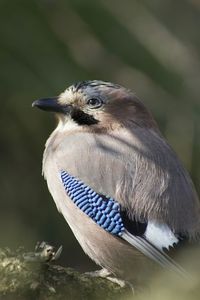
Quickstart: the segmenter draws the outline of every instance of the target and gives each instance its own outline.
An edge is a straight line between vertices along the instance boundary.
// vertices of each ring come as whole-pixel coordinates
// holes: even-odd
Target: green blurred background
[[[174,148],[191,174],[197,189],[200,193],[200,86],[200,0],[98,0],[20,0],[0,0],[0,90],[1,94],[0,107],[0,190],[1,194],[0,211],[0,238],[1,246],[15,247],[22,245],[32,250],[37,241],[42,240],[48,241],[54,245],[64,245],[62,260],[63,264],[83,270],[96,268],[83,253],[63,218],[57,211],[41,175],[41,161],[45,142],[55,125],[54,117],[31,108],[31,103],[38,98],[57,95],[75,81],[90,79],[99,79],[116,82],[134,90],[137,94],[152,111],[162,131]]]

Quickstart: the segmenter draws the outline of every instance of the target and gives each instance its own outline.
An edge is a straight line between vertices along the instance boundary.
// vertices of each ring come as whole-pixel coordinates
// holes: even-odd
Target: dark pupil
[[[99,100],[97,99],[90,99],[89,101],[89,105],[90,105],[94,106],[99,104]]]

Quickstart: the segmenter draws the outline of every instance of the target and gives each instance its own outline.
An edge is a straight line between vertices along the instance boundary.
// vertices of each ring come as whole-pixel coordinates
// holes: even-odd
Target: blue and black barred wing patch
[[[124,230],[123,222],[120,213],[120,205],[113,199],[109,197],[103,196],[97,193],[89,187],[87,186],[81,181],[64,171],[61,171],[61,179],[64,186],[66,192],[69,197],[79,208],[101,227],[107,231],[115,235],[120,236],[123,234]]]

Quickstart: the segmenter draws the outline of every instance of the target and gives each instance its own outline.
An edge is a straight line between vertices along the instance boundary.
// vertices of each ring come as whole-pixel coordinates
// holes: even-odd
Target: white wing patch
[[[178,243],[179,241],[178,239],[171,230],[166,224],[157,223],[152,221],[149,221],[144,235],[147,240],[153,245],[160,250],[163,251],[163,248],[166,248],[168,251],[170,246],[173,247],[173,245]]]

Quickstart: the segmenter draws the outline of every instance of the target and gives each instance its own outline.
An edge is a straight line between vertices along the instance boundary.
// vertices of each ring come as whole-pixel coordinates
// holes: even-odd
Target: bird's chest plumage
[[[132,152],[131,146],[110,135],[94,135],[87,133],[73,133],[75,134],[66,135],[64,139],[59,136],[52,136],[47,144],[47,147],[44,154],[43,166],[44,176],[48,171],[49,167],[53,161],[58,171],[63,170],[83,181],[87,185],[93,188],[96,192],[105,194],[111,197],[117,197],[118,186],[122,181],[127,173],[127,168],[133,168],[134,160],[131,158]],[[132,173],[134,177],[133,171]]]
[[[130,253],[135,252],[128,246],[126,246],[124,242],[119,240],[117,237],[113,236],[107,232],[99,226],[80,209],[69,197],[64,189],[59,176],[58,172],[59,170],[56,161],[50,158],[50,155],[45,162],[49,165],[46,167],[45,165],[45,174],[47,181],[48,187],[53,198],[60,213],[62,213],[68,224],[72,230],[76,238],[86,254],[100,266],[105,267],[109,270],[113,271],[121,275],[120,270],[123,270],[122,265],[119,263],[123,261],[124,268],[126,264],[124,260],[125,257],[131,257]],[[128,262],[126,266],[130,265]]]
[[[48,187],[57,206],[58,210],[62,213],[85,252],[97,263],[111,270],[118,270],[122,269],[121,261],[124,265],[130,266],[130,262],[125,263],[125,257],[133,257],[134,249],[127,245],[123,241],[107,232],[99,226],[72,201],[64,188],[60,175],[61,170],[64,170],[82,181],[96,192],[102,194],[115,198],[117,197],[118,187],[124,175],[127,162],[122,156],[120,147],[115,147],[113,139],[110,138],[106,145],[94,137],[86,134],[75,135],[65,139],[64,143],[59,143],[55,136],[52,139],[54,144],[48,145],[44,154],[43,171],[47,181]]]

